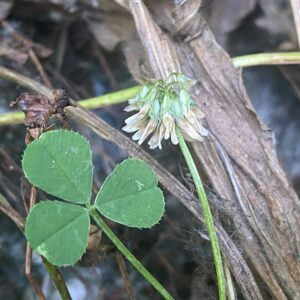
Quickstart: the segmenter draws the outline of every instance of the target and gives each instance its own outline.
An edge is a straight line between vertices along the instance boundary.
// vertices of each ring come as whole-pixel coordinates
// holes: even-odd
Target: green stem
[[[110,105],[121,103],[135,96],[140,88],[140,86],[134,86],[129,88],[115,92],[104,95],[83,100],[79,101],[78,105],[87,109],[95,109]],[[19,124],[23,122],[24,116],[24,112],[14,112],[10,113],[0,114],[0,125],[8,125]],[[1,73],[0,76],[1,78]]]
[[[43,257],[42,257],[44,265],[51,278],[55,284],[56,287],[59,292],[60,296],[61,296],[62,300],[72,300],[71,295],[70,295],[65,282],[58,269]]]
[[[253,54],[236,57],[231,59],[232,62],[235,67],[246,67],[262,65],[292,64],[300,64],[300,52],[283,52],[281,53],[265,53]],[[111,93],[97,97],[95,97],[79,101],[79,105],[87,109],[94,109],[103,107],[103,106],[121,103],[126,101],[130,98],[134,97],[141,86],[135,86],[130,88]],[[19,124],[23,122],[24,116],[23,112],[14,112],[10,113],[0,114],[0,125],[6,125]],[[21,80],[20,76],[11,76],[17,74],[13,72],[10,72],[9,77],[3,70],[6,68],[0,68],[0,78],[6,78],[13,81],[32,89],[32,86],[28,86],[24,80]]]
[[[141,86],[134,86],[129,88],[114,92],[104,95],[79,101],[78,105],[87,109],[95,109],[100,108],[104,106],[116,104],[124,102],[129,99],[135,97]]]
[[[3,125],[8,125],[21,124],[24,119],[24,113],[22,112],[10,112],[12,113],[8,113],[0,114],[0,126]]]
[[[90,214],[94,220],[103,231],[113,243],[116,247],[126,258],[136,269],[161,295],[164,299],[170,300],[174,299],[169,293],[151,274],[140,262],[125,246],[113,232],[107,225],[103,220],[98,212],[95,208],[91,208],[90,210]]]
[[[300,52],[283,52],[279,53],[262,53],[245,55],[236,57],[231,59],[231,61],[235,67],[246,67],[264,65],[272,65],[293,64],[299,64],[300,62]]]
[[[176,128],[176,134],[178,138],[180,148],[182,152],[187,164],[191,174],[198,194],[200,205],[202,209],[211,245],[215,266],[217,277],[219,296],[219,300],[226,300],[225,280],[222,259],[219,245],[211,211],[209,205],[205,191],[199,174],[196,166],[186,143],[179,128]]]

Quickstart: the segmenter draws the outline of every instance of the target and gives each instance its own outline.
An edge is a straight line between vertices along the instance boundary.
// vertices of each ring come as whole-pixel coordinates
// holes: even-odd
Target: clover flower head
[[[197,105],[191,98],[188,91],[196,82],[181,73],[173,73],[164,80],[159,80],[146,83],[140,90],[134,99],[129,100],[129,104],[124,110],[128,112],[136,111],[138,112],[125,120],[126,126],[123,127],[123,130],[129,133],[135,132],[131,139],[138,141],[138,144],[142,144],[150,135],[149,143],[150,149],[162,148],[161,143],[163,139],[170,139],[173,144],[178,144],[178,140],[176,134],[176,126],[180,129],[184,138],[188,141],[192,141],[196,140],[201,141],[208,134],[207,130],[203,127],[202,121],[204,115]]]

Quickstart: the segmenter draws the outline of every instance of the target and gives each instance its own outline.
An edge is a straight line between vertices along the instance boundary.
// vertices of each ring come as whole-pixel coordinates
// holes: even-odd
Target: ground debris
[[[60,120],[64,121],[65,119],[64,107],[72,105],[71,104],[67,93],[63,90],[58,89],[53,91],[53,95],[51,99],[49,99],[45,96],[39,93],[32,92],[28,93],[23,93],[15,100],[11,102],[10,106],[13,107],[18,106],[25,114],[24,123],[28,130],[32,138],[36,139],[35,138],[48,128],[49,124],[48,125],[49,120],[52,115],[56,115]]]

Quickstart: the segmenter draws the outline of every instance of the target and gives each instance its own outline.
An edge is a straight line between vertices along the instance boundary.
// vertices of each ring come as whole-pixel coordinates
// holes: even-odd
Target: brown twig
[[[47,74],[44,69],[38,58],[35,53],[31,48],[29,51],[29,56],[31,60],[35,66],[38,72],[39,72],[42,79],[45,84],[48,88],[52,88],[52,85]]]
[[[32,287],[36,294],[39,300],[46,300],[46,298],[37,282],[33,276],[31,272],[32,258],[32,250],[28,241],[26,244],[25,264],[25,275],[27,278]],[[37,191],[35,187],[31,185],[28,212],[35,205],[36,201]]]
[[[0,196],[0,210],[12,220],[23,233],[25,224],[23,217],[9,204],[9,203],[4,197],[1,193]]]
[[[32,251],[28,242],[27,241],[26,247],[25,266],[25,274],[35,293],[39,300],[47,300],[44,294],[39,285],[33,276],[31,272],[32,253]]]
[[[24,211],[25,206],[21,205],[23,204],[22,202],[20,206],[20,193],[18,193],[19,187],[16,186],[9,178],[13,177],[17,175],[23,175],[22,169],[14,161],[6,150],[2,148],[0,148],[0,186],[5,194],[10,200],[12,204],[15,208],[21,212],[26,212],[26,210]]]
[[[28,280],[32,286],[37,295],[39,299],[46,299],[43,293],[33,276],[31,272],[32,256],[32,251],[28,241],[26,245],[25,265],[25,274]],[[29,208],[29,212],[32,207],[33,207],[36,202],[36,198],[37,192],[36,188],[33,186],[32,185],[30,193]]]
[[[157,161],[135,143],[94,114],[79,107],[67,107],[65,110],[70,117],[74,118],[77,122],[81,122],[87,126],[99,136],[116,144],[121,148],[127,151],[130,156],[137,158],[142,159],[151,166],[157,175],[161,184],[183,204],[193,215],[197,219],[203,224],[203,217],[200,211],[196,197],[189,191],[170,173]],[[218,220],[214,220],[218,237],[223,254],[227,260],[231,270],[244,294],[249,299],[263,299],[257,286],[252,273],[243,257]],[[0,67],[0,77],[14,81],[37,92],[41,93],[50,98],[52,95],[52,91],[44,86],[26,77],[6,68]]]
[[[119,252],[117,252],[116,255],[116,260],[122,277],[124,284],[129,300],[133,300],[135,299],[131,284],[129,280],[129,277],[127,272],[126,267],[122,254]]]

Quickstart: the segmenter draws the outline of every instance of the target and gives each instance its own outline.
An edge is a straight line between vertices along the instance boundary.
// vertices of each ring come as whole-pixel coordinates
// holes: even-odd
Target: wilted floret
[[[207,130],[203,127],[202,122],[204,115],[193,100],[190,97],[188,90],[195,82],[184,75],[180,73],[173,73],[165,80],[159,80],[155,82],[145,84],[134,99],[129,100],[129,104],[125,109],[126,112],[137,111],[137,113],[125,120],[126,126],[123,127],[123,130],[130,133],[135,132],[131,139],[138,141],[138,144],[142,144],[150,135],[151,137],[148,143],[151,150],[157,147],[162,148],[161,142],[163,138],[167,140],[169,137],[174,145],[178,144],[178,140],[176,134],[176,126],[180,129],[184,137],[187,141],[191,141],[195,140],[202,141],[204,137],[208,134]]]

